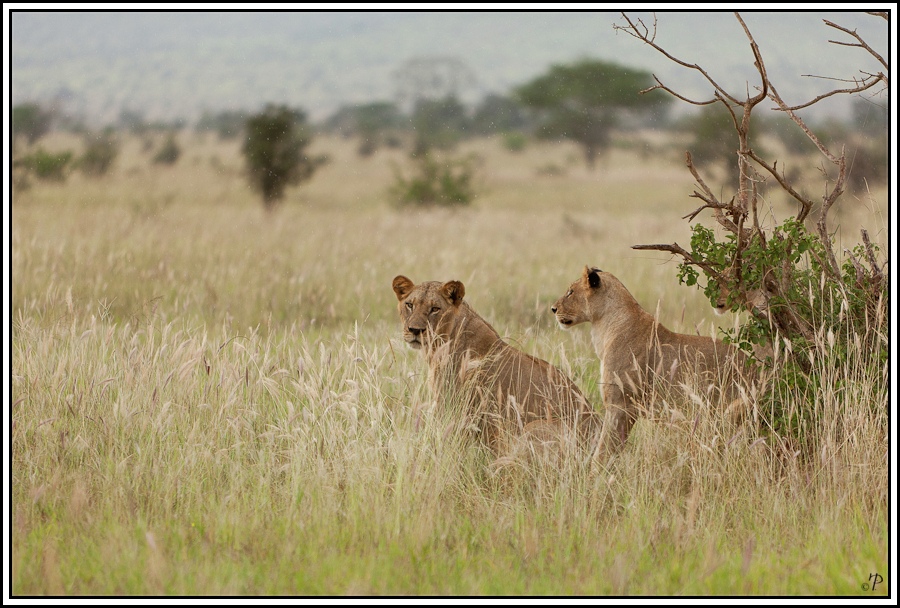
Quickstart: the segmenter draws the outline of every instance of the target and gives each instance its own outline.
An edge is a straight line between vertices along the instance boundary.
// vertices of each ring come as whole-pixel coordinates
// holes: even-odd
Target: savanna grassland
[[[886,593],[888,557],[888,395],[872,389],[881,371],[852,365],[832,370],[835,390],[790,396],[799,408],[816,408],[821,421],[816,453],[803,455],[765,430],[763,402],[758,423],[732,428],[698,395],[637,423],[625,450],[598,475],[580,462],[514,464],[493,469],[488,451],[458,435],[448,412],[435,411],[422,357],[401,341],[392,278],[464,281],[467,301],[507,339],[568,372],[600,410],[599,367],[586,327],[560,332],[548,308],[589,263],[612,272],[671,330],[709,334],[738,322],[734,316],[715,317],[700,292],[677,284],[675,263],[667,255],[632,251],[633,243],[689,242],[689,224],[679,218],[697,207],[680,151],[641,155],[642,146],[621,146],[588,172],[575,146],[535,143],[516,155],[489,140],[463,146],[480,154],[480,196],[470,208],[414,210],[391,206],[392,163],[406,166],[401,151],[380,151],[367,160],[356,157],[353,141],[318,139],[313,150],[332,159],[271,214],[243,179],[238,144],[183,136],[184,155],[174,167],[153,165],[137,140],[128,140],[111,174],[97,180],[74,174],[63,184],[37,182],[13,194],[12,210],[11,590],[14,596],[69,595],[860,595],[872,572],[886,579],[873,593]],[[861,223],[883,247],[887,242],[885,189],[845,197],[833,213],[840,223],[838,237],[854,244]],[[771,216],[782,220],[794,211],[778,192],[767,193]]]

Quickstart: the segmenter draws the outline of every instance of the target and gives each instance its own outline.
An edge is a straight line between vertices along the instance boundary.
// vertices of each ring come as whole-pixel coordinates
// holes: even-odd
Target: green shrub
[[[40,147],[29,155],[20,158],[14,161],[14,166],[23,168],[40,180],[53,181],[64,181],[68,174],[69,166],[74,156],[72,151],[52,152],[47,152]]]
[[[882,373],[888,362],[888,283],[871,276],[855,261],[873,259],[879,252],[876,245],[858,245],[840,268],[840,276],[834,278],[824,264],[829,255],[819,235],[809,232],[802,222],[789,218],[774,228],[765,242],[755,236],[739,250],[736,235],[730,233],[718,241],[713,230],[700,224],[693,224],[690,256],[713,267],[729,268],[737,255],[741,258],[740,274],[724,273],[719,281],[709,278],[703,291],[714,307],[720,299],[721,289],[727,289],[726,307],[735,312],[747,309],[746,299],[740,295],[761,290],[773,294],[763,310],[751,307],[750,313],[738,329],[725,331],[724,340],[737,345],[746,352],[754,352],[754,347],[773,345],[780,351],[769,351],[766,364],[776,370],[766,399],[772,406],[770,422],[776,432],[805,440],[807,432],[820,422],[816,408],[795,408],[796,394],[806,395],[813,401],[826,390],[841,389],[832,385],[833,370],[853,369],[853,374],[871,379],[876,392],[887,391],[887,375]],[[684,284],[700,287],[698,267],[683,261],[679,267],[679,280]]]
[[[176,140],[174,134],[169,134],[163,144],[154,157],[152,161],[156,164],[162,164],[171,165],[176,163],[181,154],[181,149]]]
[[[118,144],[114,137],[109,134],[87,137],[84,151],[75,164],[85,175],[94,176],[101,176],[107,173],[118,154]]]
[[[511,131],[503,134],[502,138],[503,146],[505,149],[511,152],[521,152],[526,147],[527,141],[527,137],[523,133],[516,131]]]
[[[391,188],[391,193],[400,205],[433,206],[456,206],[469,204],[475,197],[474,177],[477,158],[472,155],[455,158],[444,158],[439,160],[430,154],[422,154],[414,160],[413,173],[407,180],[395,165],[395,182]]]

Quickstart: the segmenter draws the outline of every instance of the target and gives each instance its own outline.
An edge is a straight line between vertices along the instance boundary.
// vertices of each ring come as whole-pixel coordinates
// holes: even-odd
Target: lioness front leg
[[[596,465],[605,460],[622,449],[637,418],[637,412],[630,398],[616,385],[604,391],[605,412],[603,426],[597,446],[594,452],[593,460]]]

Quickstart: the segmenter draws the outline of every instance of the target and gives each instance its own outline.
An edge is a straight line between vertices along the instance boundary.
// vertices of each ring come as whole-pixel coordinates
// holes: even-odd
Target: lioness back
[[[401,275],[394,279],[393,288],[397,297],[402,337],[412,348],[421,349],[429,365],[429,377],[435,397],[445,397],[447,392],[463,390],[468,393],[470,414],[480,418],[488,444],[496,444],[497,435],[502,432],[521,434],[529,424],[545,421],[557,422],[569,428],[576,428],[585,438],[600,428],[599,421],[593,408],[573,381],[557,368],[547,362],[524,353],[505,342],[488,322],[478,315],[464,299],[465,287],[460,281],[415,283]]]
[[[613,275],[595,268],[585,267],[582,275],[551,308],[561,328],[567,329],[582,323],[591,323],[592,343],[601,362],[601,380],[606,408],[604,440],[616,448],[622,446],[640,412],[649,409],[656,391],[677,388],[685,382],[713,388],[726,406],[734,406],[740,395],[739,384],[748,368],[746,357],[734,347],[708,337],[681,334],[669,330],[643,309],[621,282]]]

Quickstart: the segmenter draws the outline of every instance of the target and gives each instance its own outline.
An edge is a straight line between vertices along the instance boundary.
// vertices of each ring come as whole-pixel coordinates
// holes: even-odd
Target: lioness
[[[453,391],[464,394],[469,415],[475,420],[487,445],[496,453],[506,453],[507,439],[523,435],[546,439],[549,428],[572,434],[582,443],[596,441],[601,426],[599,416],[575,384],[561,371],[547,362],[524,353],[504,342],[491,325],[474,311],[464,299],[465,287],[460,281],[414,283],[403,275],[394,278],[392,286],[397,297],[403,338],[410,347],[422,350],[429,365],[429,378],[432,390],[438,401]]]
[[[695,379],[712,388],[727,404],[731,415],[737,419],[743,409],[738,382],[744,374],[747,359],[738,349],[712,338],[675,333],[666,328],[642,308],[621,282],[610,273],[586,266],[582,275],[551,308],[560,326],[565,329],[589,321],[595,350],[601,361],[601,380],[606,412],[600,443],[605,452],[616,451],[622,447],[639,413],[652,405],[649,401],[656,389],[665,390]]]

